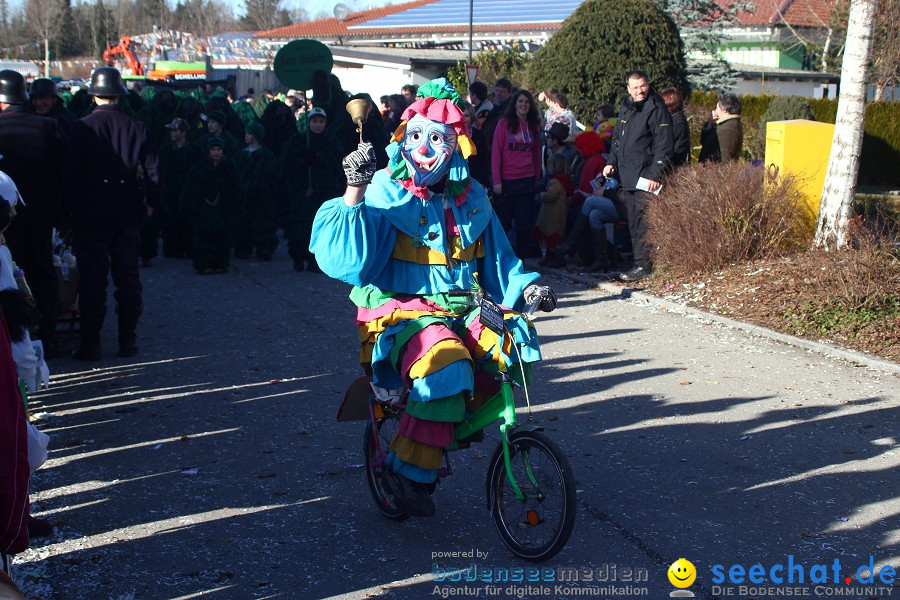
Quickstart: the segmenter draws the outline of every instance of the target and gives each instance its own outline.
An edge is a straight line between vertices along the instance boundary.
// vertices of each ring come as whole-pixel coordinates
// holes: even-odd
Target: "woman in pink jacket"
[[[493,188],[493,207],[505,231],[509,232],[515,222],[516,240],[516,251],[520,258],[535,256],[536,249],[529,249],[530,236],[535,224],[535,186],[541,175],[541,153],[540,136],[542,120],[532,95],[526,90],[518,90],[512,97],[505,114],[500,120],[494,133],[491,160]]]

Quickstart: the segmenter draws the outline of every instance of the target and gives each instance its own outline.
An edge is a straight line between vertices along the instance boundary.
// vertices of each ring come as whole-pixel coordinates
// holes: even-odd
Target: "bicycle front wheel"
[[[524,496],[524,500],[517,500],[506,469],[501,445],[494,454],[489,468],[487,485],[493,521],[503,542],[516,555],[526,560],[537,562],[548,560],[557,554],[567,542],[573,529],[576,512],[576,496],[575,481],[568,461],[553,441],[538,432],[523,431],[512,433],[509,442],[511,473]]]

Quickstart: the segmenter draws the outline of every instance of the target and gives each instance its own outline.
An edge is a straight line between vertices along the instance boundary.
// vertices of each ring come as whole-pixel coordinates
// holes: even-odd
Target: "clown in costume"
[[[542,311],[555,308],[553,291],[532,284],[539,275],[527,272],[514,253],[482,186],[470,178],[466,157],[474,152],[457,92],[442,78],[420,86],[416,101],[407,108],[387,150],[389,165],[376,173],[374,148],[365,141],[342,162],[349,183],[344,196],[325,202],[316,214],[310,247],[324,273],[354,286],[350,296],[357,307],[362,363],[377,387],[392,390],[406,386],[409,391],[406,408],[387,459],[401,489],[395,490],[396,505],[412,516],[432,516],[436,511],[427,486],[435,481],[444,448],[453,442],[454,426],[500,389],[494,378],[501,360],[516,379],[530,373],[507,339],[498,347],[497,336],[479,322],[479,308],[451,302],[447,292],[480,286],[502,305],[519,311],[526,305],[523,296],[540,301]],[[536,337],[521,315],[511,314],[506,317],[507,328],[518,344],[525,364],[541,360]]]

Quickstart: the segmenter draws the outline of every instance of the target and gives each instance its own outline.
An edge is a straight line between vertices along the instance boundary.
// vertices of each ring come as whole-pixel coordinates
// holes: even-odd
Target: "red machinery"
[[[117,57],[122,57],[126,61],[128,68],[134,76],[144,76],[144,67],[131,48],[137,45],[128,37],[122,37],[115,46],[109,46],[103,55],[104,60],[109,66],[113,66]]]

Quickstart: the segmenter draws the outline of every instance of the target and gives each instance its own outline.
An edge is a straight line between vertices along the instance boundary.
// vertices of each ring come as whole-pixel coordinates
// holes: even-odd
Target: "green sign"
[[[333,57],[328,47],[319,41],[310,39],[300,39],[288,43],[279,50],[274,59],[274,72],[279,81],[284,85],[290,88],[300,90],[308,90],[312,88],[315,73],[319,71],[330,73],[333,63]]]

